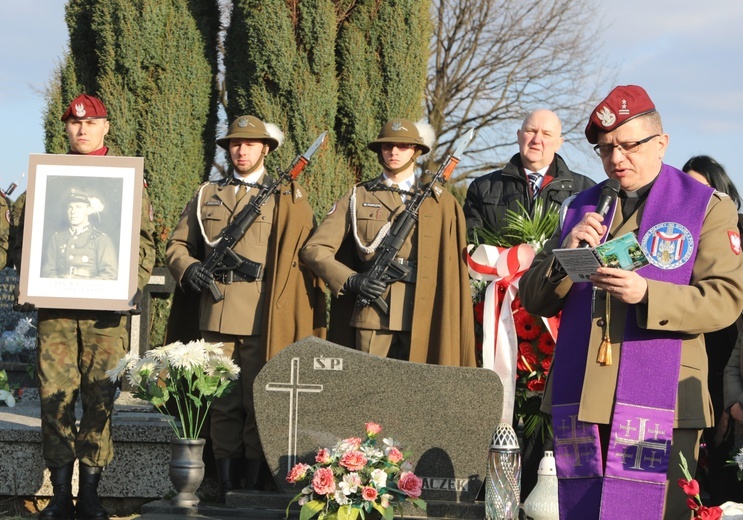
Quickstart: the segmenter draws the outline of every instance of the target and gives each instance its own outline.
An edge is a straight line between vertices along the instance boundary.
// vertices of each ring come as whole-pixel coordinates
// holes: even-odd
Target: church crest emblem
[[[657,267],[665,270],[678,268],[685,264],[691,257],[695,246],[693,237],[687,228],[678,223],[672,222],[664,222],[654,226],[646,232],[641,242],[642,247],[651,263]]]

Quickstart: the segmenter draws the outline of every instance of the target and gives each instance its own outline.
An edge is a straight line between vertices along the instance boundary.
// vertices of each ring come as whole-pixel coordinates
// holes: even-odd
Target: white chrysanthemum
[[[380,489],[386,487],[387,479],[387,473],[381,469],[374,469],[371,474],[371,478],[375,488]]]
[[[743,447],[735,457],[734,459],[737,464],[739,468],[739,469],[743,471]]]
[[[132,372],[136,372],[141,380],[154,381],[158,376],[163,367],[157,362],[150,359],[144,358],[138,362]]]
[[[225,354],[223,348],[224,344],[221,342],[217,343],[213,343],[203,342],[202,346],[206,352],[210,356],[221,356]]]
[[[129,352],[119,360],[116,366],[105,373],[106,376],[114,383],[121,379],[123,375],[137,363],[140,358],[132,352]]]
[[[19,320],[16,325],[15,330],[16,333],[22,336],[25,336],[31,328],[34,328],[31,318],[26,317]]]
[[[184,345],[181,341],[177,341],[172,343],[159,347],[149,350],[145,353],[145,357],[158,361],[163,361],[167,359],[167,353],[171,350],[176,349]]]
[[[341,490],[342,489],[337,489],[334,493],[333,498],[340,506],[345,505],[349,503],[349,501],[346,495],[345,491]]]
[[[211,375],[218,375],[223,380],[235,380],[239,377],[240,369],[230,358],[223,356],[211,356],[208,361],[207,372]]]
[[[205,367],[207,360],[207,355],[202,345],[197,342],[189,342],[188,344],[179,346],[171,349],[167,351],[167,360],[170,365],[178,369],[192,370],[198,367]]]
[[[10,392],[6,390],[0,390],[0,401],[4,401],[8,407],[14,407],[16,403],[14,397],[11,392]]]

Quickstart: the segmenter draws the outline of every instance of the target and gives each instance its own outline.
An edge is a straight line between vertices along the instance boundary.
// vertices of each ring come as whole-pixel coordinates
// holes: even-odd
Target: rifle
[[[397,218],[377,250],[371,267],[367,273],[370,278],[382,281],[387,285],[403,279],[412,271],[411,267],[401,264],[394,260],[418,221],[418,213],[424,201],[432,194],[434,184],[438,182],[443,185],[449,178],[460,160],[461,155],[473,137],[474,130],[470,129],[462,136],[454,153],[448,156],[428,183],[418,192],[412,196],[403,213]],[[374,303],[384,314],[389,314],[389,307],[380,295],[373,301],[363,296],[359,295],[356,300],[356,305],[366,307]]]
[[[326,139],[327,132],[323,132],[314,142],[306,152],[297,156],[287,170],[279,174],[276,179],[261,188],[257,196],[252,199],[240,212],[229,225],[222,230],[219,242],[201,265],[213,275],[217,272],[227,272],[236,271],[246,278],[259,279],[263,273],[263,266],[241,256],[233,251],[233,247],[242,238],[261,212],[261,207],[278,191],[283,183],[295,180],[308,164],[312,156]],[[225,297],[212,279],[209,289],[215,301],[220,301]]]

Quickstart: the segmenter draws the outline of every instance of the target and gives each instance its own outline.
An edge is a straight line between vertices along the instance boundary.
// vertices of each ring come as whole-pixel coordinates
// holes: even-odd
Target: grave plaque
[[[316,451],[323,447],[332,448],[339,439],[364,436],[366,422],[375,422],[383,426],[381,437],[392,437],[404,450],[412,453],[409,459],[415,466],[415,473],[423,479],[423,500],[474,502],[485,476],[489,443],[500,418],[503,395],[502,385],[496,374],[488,369],[436,366],[387,359],[353,350],[311,336],[291,345],[271,359],[258,375],[254,384],[256,417],[264,451],[276,483],[284,492],[297,493],[301,488],[285,482],[286,473],[297,462],[313,464]]]

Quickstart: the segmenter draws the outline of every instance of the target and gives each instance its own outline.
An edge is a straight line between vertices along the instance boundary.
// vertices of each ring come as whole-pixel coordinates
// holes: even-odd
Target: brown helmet
[[[275,150],[283,142],[283,133],[274,125],[265,123],[256,117],[249,115],[244,115],[236,118],[230,125],[228,129],[227,135],[217,140],[217,144],[226,150],[230,149],[229,148],[230,139],[235,138],[263,140],[268,146],[270,151]]]
[[[376,139],[368,144],[368,148],[376,153],[380,153],[382,143],[405,143],[414,144],[419,146],[423,154],[427,154],[430,150],[430,145],[425,142],[418,127],[418,125],[406,119],[398,119],[389,120],[382,128]]]

